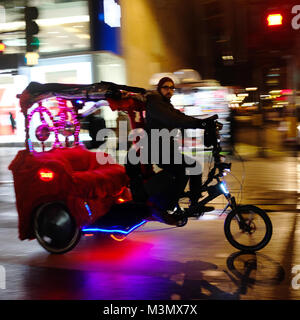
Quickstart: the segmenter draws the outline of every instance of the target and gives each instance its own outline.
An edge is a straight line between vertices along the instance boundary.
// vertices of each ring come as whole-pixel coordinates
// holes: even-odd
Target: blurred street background
[[[300,291],[292,287],[293,267],[300,263],[299,245],[300,173],[299,155],[300,139],[300,1],[241,0],[83,0],[0,0],[0,264],[6,268],[6,290],[0,288],[0,299],[261,299],[300,299]],[[18,238],[18,222],[12,174],[7,167],[20,149],[24,148],[25,122],[16,95],[21,93],[31,81],[88,84],[105,81],[153,89],[162,76],[173,77],[176,88],[172,103],[177,109],[189,115],[203,117],[218,114],[223,126],[221,137],[224,153],[232,162],[232,173],[227,182],[230,189],[243,203],[258,205],[267,211],[273,223],[274,235],[269,245],[256,255],[237,252],[225,239],[223,228],[224,216],[219,217],[225,204],[222,199],[217,198],[213,203],[216,210],[198,219],[191,219],[185,228],[172,228],[156,222],[146,224],[120,244],[110,240],[85,237],[72,252],[58,256],[48,255],[35,240],[21,242]],[[104,127],[112,129],[118,134],[118,121],[127,119],[126,114],[103,107],[95,111],[88,104],[80,107],[81,125],[80,138],[90,150],[95,151],[99,144],[95,138],[95,132]],[[49,100],[50,109],[55,113],[57,101]],[[193,152],[197,147],[192,140],[187,152]],[[33,131],[39,125],[38,120],[33,120]],[[32,142],[38,142],[32,130]]]

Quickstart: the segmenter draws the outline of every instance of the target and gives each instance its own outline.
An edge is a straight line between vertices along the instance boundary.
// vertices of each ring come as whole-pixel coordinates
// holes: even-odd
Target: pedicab
[[[189,178],[176,177],[164,170],[155,174],[151,165],[119,165],[108,153],[101,151],[94,152],[87,150],[79,138],[80,126],[79,111],[86,102],[92,102],[101,107],[100,101],[106,101],[112,109],[126,112],[129,116],[132,128],[143,128],[145,123],[145,103],[140,97],[146,94],[146,90],[142,88],[117,85],[109,82],[103,82],[87,85],[81,85],[54,83],[42,84],[32,81],[18,97],[25,121],[25,149],[19,151],[9,166],[13,174],[18,220],[19,240],[36,239],[40,245],[50,253],[59,254],[66,253],[75,247],[83,234],[100,232],[109,234],[116,240],[122,240],[129,234],[149,221],[158,221],[183,227],[192,213],[178,205],[180,198],[189,194],[184,191]],[[224,195],[231,209],[225,220],[224,229],[227,240],[237,249],[256,251],[264,247],[270,240],[272,233],[272,223],[264,211],[254,206],[238,206],[222,180],[224,172],[230,169],[231,164],[221,161],[221,150],[218,132],[222,126],[217,121],[217,116],[213,116],[214,130],[210,134],[207,145],[212,147],[214,166],[203,186],[203,191],[208,191],[208,196],[200,201],[196,210],[202,215],[204,205],[220,195]],[[137,201],[132,186],[137,180],[147,195],[145,201]],[[254,235],[258,227],[258,222],[263,226],[264,232],[253,242]],[[54,99],[58,107],[54,110],[49,102]],[[177,203],[173,210],[167,210],[174,201]],[[244,243],[241,239],[240,234],[247,237]],[[103,158],[109,161],[98,161]],[[211,185],[213,180],[218,183]]]

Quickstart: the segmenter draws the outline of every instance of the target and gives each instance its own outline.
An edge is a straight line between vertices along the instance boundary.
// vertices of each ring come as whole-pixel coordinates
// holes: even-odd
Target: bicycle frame
[[[217,138],[218,134],[218,129],[216,125],[216,140],[213,146],[212,152],[214,159],[214,166],[208,174],[208,177],[201,189],[201,192],[207,192],[208,196],[201,200],[194,208],[195,212],[201,212],[201,210],[205,205],[219,196],[223,194],[228,202],[228,203],[223,210],[220,216],[224,214],[229,207],[234,211],[237,207],[236,201],[234,196],[232,196],[227,188],[226,183],[220,179],[224,176],[223,171],[231,168],[231,163],[225,163],[221,162],[220,150],[222,150],[219,142]],[[250,226],[246,222],[242,215],[237,211],[236,218],[238,222],[240,228],[246,232],[250,230]],[[218,182],[214,185],[208,186],[214,179]],[[219,173],[215,174],[218,168]],[[200,215],[202,215],[206,212],[204,212]]]
[[[227,169],[230,170],[231,164],[221,162],[221,158],[220,153],[222,149],[218,140],[219,128],[216,122],[216,133],[215,140],[213,146],[212,152],[214,160],[214,166],[208,174],[208,177],[201,189],[201,192],[207,192],[208,196],[203,199],[199,202],[197,204],[194,210],[200,212],[205,205],[219,196],[223,194],[228,202],[228,203],[225,207],[220,215],[224,214],[229,207],[233,210],[237,208],[235,197],[231,195],[226,186],[225,182],[220,179],[223,175],[223,171]],[[243,219],[238,213],[238,220],[240,224]],[[218,182],[214,185],[208,185],[214,180]],[[217,168],[219,172],[216,174]]]
[[[222,215],[227,209],[230,206],[233,211],[236,207],[236,204],[235,197],[230,194],[225,183],[224,182],[219,180],[218,183],[212,186],[209,186],[203,189],[202,190],[202,191],[206,191],[208,192],[208,196],[206,197],[197,204],[197,208],[201,208],[214,199],[223,194],[228,202],[228,203],[221,214]]]
[[[231,195],[226,186],[225,182],[220,180],[219,176],[214,174],[212,178],[208,177],[207,181],[204,184],[201,190],[203,192],[207,192],[209,196],[207,196],[199,202],[197,204],[195,210],[201,210],[205,205],[219,196],[223,194],[228,202],[228,203],[221,214],[220,215],[224,214],[228,207],[230,207],[233,211],[236,207],[236,202],[235,197]],[[213,179],[217,180],[217,184],[209,186],[208,185]],[[209,172],[209,177],[211,173],[216,171],[217,168],[216,164],[213,169]]]

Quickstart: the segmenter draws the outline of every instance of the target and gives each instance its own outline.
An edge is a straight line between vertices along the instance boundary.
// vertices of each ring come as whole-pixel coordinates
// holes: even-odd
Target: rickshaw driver
[[[145,129],[148,134],[148,157],[153,152],[159,152],[160,158],[155,164],[160,168],[170,172],[176,176],[188,175],[186,169],[195,167],[196,164],[201,167],[200,163],[196,163],[196,161],[179,152],[179,146],[174,137],[171,136],[170,141],[170,163],[163,163],[161,155],[164,150],[163,149],[161,144],[156,146],[159,150],[155,150],[151,149],[151,129],[166,129],[170,130],[175,129],[188,129],[192,128],[209,129],[213,126],[213,120],[209,119],[199,119],[186,115],[178,110],[176,110],[170,101],[175,89],[174,81],[168,77],[164,77],[158,82],[156,92],[152,92],[147,95],[146,106],[146,124]],[[198,174],[189,176],[190,182],[190,189],[189,196],[191,201],[190,212],[192,212],[193,207],[197,205],[198,200],[201,196],[202,176],[202,172]],[[213,207],[204,207],[202,210],[207,212],[213,210]],[[182,159],[182,164],[177,164],[174,159]]]

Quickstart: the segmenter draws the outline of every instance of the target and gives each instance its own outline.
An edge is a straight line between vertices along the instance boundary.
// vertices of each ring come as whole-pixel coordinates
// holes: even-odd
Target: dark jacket
[[[178,110],[176,110],[169,100],[163,96],[158,93],[151,93],[147,96],[146,111],[146,130],[153,129],[161,129],[165,128],[170,130],[176,128],[180,129],[195,128],[203,128],[202,120],[191,117],[184,114]]]
[[[151,93],[147,95],[146,112],[146,123],[145,128],[147,133],[148,139],[148,154],[149,156],[155,152],[159,152],[160,156],[165,149],[161,143],[155,144],[151,147],[151,129],[167,129],[170,131],[174,129],[190,129],[203,128],[203,120],[188,116],[179,111],[174,108],[169,99],[166,98],[158,93]],[[170,160],[172,165],[174,160],[173,155],[179,152],[179,146],[176,138],[172,136],[170,138]],[[162,158],[160,157],[159,161],[155,161],[155,163],[162,167]],[[148,158],[150,163],[154,162]]]

